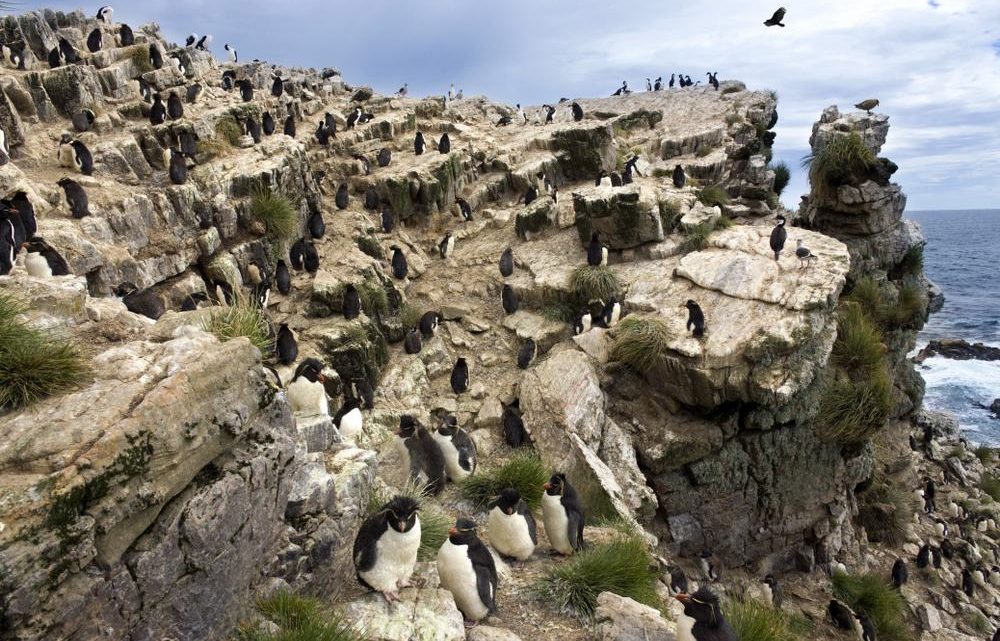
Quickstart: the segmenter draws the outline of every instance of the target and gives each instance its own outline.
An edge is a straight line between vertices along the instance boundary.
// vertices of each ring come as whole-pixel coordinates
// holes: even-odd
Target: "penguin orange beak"
[[[676,595],[675,594],[674,598],[682,603],[686,603],[690,600],[691,596],[685,593],[681,593]]]
[[[453,527],[451,527],[448,532],[449,534],[449,536],[453,536],[457,534],[458,532],[457,528]]]
[[[326,378],[324,375],[320,374],[319,379],[318,379],[320,383],[324,383],[326,382]]]
[[[550,489],[551,489],[551,484],[547,482],[543,485],[543,489],[547,490]]]

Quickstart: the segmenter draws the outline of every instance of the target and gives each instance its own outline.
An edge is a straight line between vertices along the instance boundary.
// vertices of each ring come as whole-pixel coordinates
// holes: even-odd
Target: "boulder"
[[[562,174],[569,180],[592,180],[598,176],[601,171],[614,171],[617,165],[616,148],[611,126],[606,124],[589,124],[585,122],[577,123],[571,128],[556,130],[546,146],[556,154]]]
[[[370,594],[347,604],[344,610],[345,618],[366,631],[371,641],[465,641],[466,633],[462,615],[455,605],[451,592],[443,589],[428,589],[409,588],[399,591],[400,601],[388,605],[381,594]]]
[[[664,241],[664,232],[654,191],[633,184],[622,188],[606,187],[589,187],[573,192],[573,201],[577,231],[583,244],[589,243],[592,232],[597,232],[602,243],[612,249],[626,249],[650,242]]]
[[[662,616],[656,609],[610,592],[603,592],[598,595],[595,616],[596,625],[595,636],[598,641],[676,641],[676,625]]]
[[[468,631],[466,641],[521,641],[521,638],[516,634],[508,630],[484,625],[478,625]]]
[[[972,344],[962,339],[937,339],[929,341],[913,360],[919,364],[929,358],[938,357],[954,360],[971,360],[994,361],[1000,360],[1000,348],[977,343]]]
[[[706,206],[696,201],[687,212],[685,212],[680,221],[682,228],[686,231],[691,231],[699,227],[704,227],[712,230],[721,217],[722,213],[718,206]]]

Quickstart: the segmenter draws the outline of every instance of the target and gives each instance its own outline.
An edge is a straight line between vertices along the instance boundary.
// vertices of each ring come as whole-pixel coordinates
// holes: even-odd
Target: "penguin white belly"
[[[294,413],[306,416],[318,415],[323,416],[328,415],[328,401],[323,384],[319,382],[312,382],[301,376],[299,379],[289,384],[286,390],[286,395],[292,407]]]
[[[762,602],[770,606],[773,604],[773,593],[769,585],[765,583],[761,583]]]
[[[407,584],[415,568],[421,535],[419,518],[413,528],[403,534],[389,527],[376,543],[376,561],[374,567],[366,572],[358,572],[362,579],[373,588],[382,592],[394,592]]]
[[[611,177],[606,176],[600,179],[600,186],[603,187],[608,187],[608,188],[612,187]]]
[[[561,503],[561,497],[543,493],[542,500],[542,511],[546,534],[553,549],[563,554],[569,555],[574,551],[570,543],[568,535],[568,518],[565,510]]]
[[[450,236],[446,242],[445,257],[450,257],[453,252],[455,244],[455,240],[454,236]]]
[[[489,514],[487,524],[490,543],[500,554],[523,561],[529,558],[533,552],[536,545],[532,542],[526,518],[519,514],[507,515],[498,507],[494,507]]]
[[[63,167],[72,168],[76,167],[76,156],[75,151],[71,145],[67,144],[60,144],[58,151],[58,155],[59,165]]]
[[[447,540],[438,552],[437,565],[441,586],[451,592],[458,608],[466,619],[472,621],[479,621],[488,615],[488,609],[479,596],[477,578],[471,562],[468,556],[468,545],[457,546]]]
[[[621,307],[619,303],[615,303],[613,306],[609,326],[611,327],[615,326],[619,322],[621,311]]]
[[[353,440],[362,433],[363,417],[359,408],[354,408],[342,417],[339,428],[341,436],[348,439]]]
[[[693,627],[695,623],[694,619],[682,613],[677,616],[676,624],[677,641],[698,641],[694,638],[693,631]]]
[[[602,258],[601,263],[602,267],[607,265],[608,257],[608,251],[607,247],[602,247]]]
[[[459,481],[467,477],[470,473],[461,467],[459,460],[459,451],[453,444],[451,438],[440,434],[436,430],[432,435],[434,439],[439,445],[444,456],[448,478],[453,481]]]
[[[45,258],[40,253],[30,252],[25,255],[24,264],[25,268],[28,274],[34,277],[52,277],[52,271]]]

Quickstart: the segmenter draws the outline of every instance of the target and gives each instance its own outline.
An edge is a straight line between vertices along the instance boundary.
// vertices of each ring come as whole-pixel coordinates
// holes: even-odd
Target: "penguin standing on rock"
[[[415,155],[419,156],[423,154],[426,144],[423,135],[421,131],[417,131],[415,135],[414,142],[414,147]]]
[[[9,202],[17,211],[25,231],[25,237],[29,239],[35,236],[37,229],[37,222],[34,207],[24,191],[19,191],[10,197]]]
[[[262,135],[261,128],[254,117],[250,116],[244,122],[245,133],[250,136],[254,144],[259,144],[262,139]]]
[[[428,493],[438,495],[444,488],[447,477],[445,456],[439,444],[423,425],[411,415],[402,415],[400,419],[400,425],[397,434],[397,446],[404,472],[409,480],[414,481],[423,486]]]
[[[39,278],[45,278],[70,274],[69,266],[59,253],[43,239],[37,236],[33,236],[23,245],[26,251],[25,260],[25,268],[29,275]]]
[[[511,247],[507,246],[504,250],[501,255],[499,262],[499,266],[500,272],[503,277],[508,277],[513,274],[514,266],[512,251]]]
[[[333,421],[338,430],[339,435],[348,440],[352,441],[362,434],[363,428],[363,416],[360,407],[360,402],[353,396],[349,395],[345,397],[340,408],[335,415]]]
[[[275,281],[278,291],[283,295],[288,295],[291,289],[290,275],[285,260],[279,259],[276,264],[275,273]]]
[[[279,327],[276,342],[276,347],[278,358],[278,362],[283,365],[290,365],[295,361],[298,355],[298,346],[294,335],[286,323],[282,323]]]
[[[283,134],[288,137],[295,138],[296,134],[296,128],[295,119],[293,114],[288,114],[284,122],[283,127]]]
[[[402,280],[406,278],[408,274],[408,264],[405,255],[400,247],[396,245],[390,247],[392,251],[391,263],[393,275],[397,280]]]
[[[682,166],[678,164],[673,171],[672,177],[672,181],[675,188],[680,189],[684,188],[686,181],[686,176],[684,170]]]
[[[89,109],[81,109],[72,116],[71,121],[76,131],[82,133],[90,130],[92,127],[96,119],[94,112]]]
[[[163,104],[161,94],[157,93],[152,95],[153,103],[150,112],[150,123],[153,125],[159,125],[164,123],[166,119],[166,106]]]
[[[460,518],[449,532],[449,537],[439,550],[437,558],[437,566],[441,586],[451,592],[456,605],[469,625],[482,620],[496,611],[496,592],[498,585],[498,575],[493,558],[489,551],[476,535],[476,524],[468,519]]]
[[[529,337],[519,349],[517,357],[517,364],[520,369],[527,369],[535,359],[537,355],[537,346],[534,340]]]
[[[518,400],[515,401],[509,405],[505,405],[502,414],[502,425],[504,433],[504,439],[507,445],[513,448],[517,448],[522,446],[527,442],[528,438],[521,414]]]
[[[763,582],[762,581],[767,596],[766,601],[776,608],[781,608],[783,601],[783,592],[780,585],[777,580],[773,575],[769,574],[764,577]]]
[[[287,387],[286,395],[294,413],[309,416],[315,415],[329,416],[328,401],[324,385],[325,377],[322,373],[323,365],[319,359],[313,358],[307,358],[296,369],[292,380]]]
[[[151,319],[156,320],[165,313],[165,306],[161,298],[152,289],[140,290],[131,283],[123,283],[117,288],[116,293],[121,297],[123,302],[128,310],[134,313],[143,315]]]
[[[714,565],[712,551],[705,549],[699,555],[699,566],[701,570],[703,579],[706,581],[718,581],[719,575]]]
[[[608,250],[600,241],[597,232],[593,232],[588,247],[587,258],[589,266],[602,266],[607,265]]]
[[[226,43],[224,46],[224,50],[226,51],[228,60],[231,63],[238,63],[238,55],[236,50],[230,44]]]
[[[506,314],[513,314],[518,310],[519,304],[519,300],[517,294],[510,285],[504,284],[502,287],[501,300],[503,309]]]
[[[450,137],[448,133],[444,132],[441,137],[438,144],[438,150],[440,154],[446,154],[450,152]]]
[[[150,61],[154,69],[158,70],[163,67],[163,55],[159,48],[156,44],[149,44],[149,51]]]
[[[167,109],[167,113],[170,119],[175,120],[182,118],[184,113],[182,101],[175,91],[171,91],[168,96]]]
[[[320,263],[319,255],[315,245],[311,242],[305,242],[302,251],[302,258],[303,266],[307,272],[314,274],[318,271]]]
[[[187,174],[187,167],[184,155],[176,149],[170,148],[169,176],[172,183],[176,185],[181,185],[186,182]]]
[[[573,120],[577,122],[581,121],[584,117],[584,113],[582,107],[576,102],[571,103],[571,109]]]
[[[359,582],[364,586],[382,593],[388,603],[398,599],[398,591],[408,585],[417,561],[417,553],[420,547],[421,529],[416,501],[409,497],[397,496],[380,508],[378,512],[364,521],[354,542],[353,558]]]
[[[455,394],[462,394],[468,390],[469,380],[469,367],[464,357],[459,357],[453,367],[450,378],[450,384]]]
[[[322,216],[322,213],[317,209],[311,213],[307,224],[311,237],[315,239],[322,239],[325,233],[325,223]]]
[[[349,203],[349,192],[347,183],[341,183],[338,187],[335,197],[335,204],[337,208],[342,210],[347,208]]]
[[[439,325],[440,321],[440,316],[437,312],[429,311],[423,314],[419,322],[419,328],[421,333],[424,338],[430,338],[434,336]]]
[[[929,514],[935,511],[936,486],[933,480],[929,477],[925,477],[924,498],[924,511]]]
[[[262,117],[262,128],[264,135],[268,136],[273,135],[276,129],[276,124],[273,117],[270,112],[265,112]]]
[[[542,500],[542,511],[545,530],[553,549],[559,554],[570,555],[584,548],[584,511],[579,495],[562,473],[555,473],[545,485]]]
[[[854,615],[858,622],[860,628],[862,641],[876,641],[876,630],[873,623],[866,613],[860,612]]]
[[[927,568],[930,562],[930,556],[931,552],[930,545],[926,543],[920,547],[916,559],[916,566],[921,569]]]
[[[449,414],[432,435],[444,455],[447,477],[454,482],[461,481],[474,473],[477,465],[477,449],[475,443],[464,429],[458,426],[456,418]]]
[[[447,259],[454,252],[455,239],[452,233],[448,231],[438,244],[439,255],[443,259]]]
[[[537,524],[527,504],[515,488],[505,488],[500,493],[499,497],[491,503],[487,519],[487,530],[491,545],[502,555],[522,562],[530,558],[537,544]]]
[[[473,214],[472,209],[468,202],[464,199],[460,197],[456,197],[456,202],[459,206],[460,212],[463,219],[467,222],[473,221]]]
[[[836,600],[831,600],[828,605],[827,611],[832,621],[837,628],[844,630],[854,630],[853,618],[853,614],[848,607]]]
[[[132,46],[135,42],[134,34],[131,28],[128,24],[122,23],[119,28],[119,37],[121,46],[124,47]]]
[[[91,153],[84,143],[73,138],[68,134],[63,134],[60,139],[58,155],[61,166],[72,167],[81,173],[88,176],[92,175],[93,171],[93,158]]]
[[[966,568],[962,570],[961,577],[961,584],[962,590],[970,599],[974,597],[975,591],[975,585],[970,569]]]
[[[682,593],[673,597],[683,604],[684,614],[695,621],[691,633],[696,641],[740,641],[735,632],[724,616],[717,596],[706,587],[702,587],[692,595]]]
[[[345,319],[350,320],[357,319],[361,312],[361,301],[359,292],[354,284],[348,283],[344,289],[342,300],[342,309]]]
[[[414,327],[409,329],[404,338],[404,349],[405,353],[410,355],[419,353],[422,349],[422,340],[421,335],[417,328]]]
[[[391,161],[391,152],[388,148],[382,147],[379,151],[376,157],[376,162],[379,167],[385,167],[389,165]]]
[[[683,569],[675,565],[668,566],[670,577],[670,590],[672,594],[687,593],[689,588],[688,581]]]
[[[900,589],[902,585],[908,581],[908,570],[905,561],[898,559],[894,563],[891,572],[891,577],[893,585],[896,589]]]
[[[779,214],[777,217],[777,222],[770,235],[769,243],[771,249],[774,253],[774,260],[778,261],[787,239],[787,232],[785,228],[785,224],[786,220],[784,216]]]
[[[81,185],[68,177],[64,177],[56,183],[62,187],[73,218],[80,219],[90,215],[89,206],[89,200],[85,191]]]
[[[692,331],[692,335],[697,338],[701,338],[704,334],[705,328],[705,319],[703,311],[697,303],[693,300],[689,300],[684,304],[688,311],[688,317],[686,325],[687,330]]]
[[[87,40],[88,51],[95,53],[99,51],[102,47],[102,39],[103,35],[100,28],[96,28],[89,33]]]

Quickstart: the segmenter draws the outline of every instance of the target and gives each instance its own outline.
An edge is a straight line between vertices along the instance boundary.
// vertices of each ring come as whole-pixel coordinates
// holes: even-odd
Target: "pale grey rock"
[[[595,615],[596,626],[595,633],[597,641],[676,641],[676,624],[665,618],[655,609],[637,602],[629,598],[620,596],[610,592],[602,592],[597,599],[597,609]]]
[[[938,632],[943,627],[940,615],[937,609],[930,604],[925,603],[917,606],[917,613],[922,629],[928,632],[933,633]]]
[[[479,625],[469,630],[466,637],[466,641],[521,641],[521,637],[514,633],[506,629],[483,625]]]
[[[400,601],[388,605],[381,594],[370,594],[348,603],[344,610],[345,617],[367,631],[372,641],[465,641],[466,633],[462,615],[456,607],[451,593],[443,589],[428,589],[408,588],[400,591]]]
[[[611,249],[624,249],[638,246],[648,242],[658,242],[665,239],[655,192],[633,184],[621,188],[605,187],[588,187],[577,190],[572,194],[576,226],[581,240],[586,244],[590,240],[592,232],[598,232],[601,242]]]

